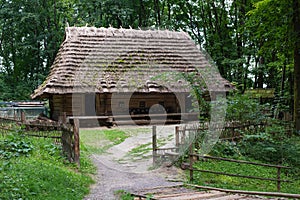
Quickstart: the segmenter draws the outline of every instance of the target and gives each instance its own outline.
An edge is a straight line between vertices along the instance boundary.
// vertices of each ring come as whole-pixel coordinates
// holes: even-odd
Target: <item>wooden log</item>
[[[74,130],[74,161],[80,168],[80,149],[79,128],[79,119],[74,119],[73,132]]]
[[[175,129],[175,146],[178,147],[179,147],[179,126],[176,126]]]
[[[153,157],[153,164],[157,163],[156,162],[157,152],[157,139],[156,130],[156,126],[153,126],[152,129],[152,141]]]
[[[25,113],[24,111],[21,111],[21,122],[22,124],[26,122],[26,118]]]
[[[238,163],[250,164],[255,165],[268,167],[279,168],[291,169],[291,167],[284,166],[280,165],[276,165],[260,163],[253,162],[241,160],[237,160],[225,158],[216,157],[212,156],[202,156],[198,154],[193,154],[193,156],[198,156],[200,158],[204,158],[218,160],[233,162]]]

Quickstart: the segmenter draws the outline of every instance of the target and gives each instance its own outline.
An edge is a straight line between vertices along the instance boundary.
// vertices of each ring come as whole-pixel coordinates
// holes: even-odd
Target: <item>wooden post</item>
[[[79,130],[79,120],[80,119],[76,118],[74,120],[73,132],[74,130],[74,161],[80,168],[80,147]]]
[[[281,167],[277,167],[277,191],[280,192],[281,188]]]
[[[156,162],[157,152],[157,141],[156,130],[156,126],[153,126],[152,129],[152,140],[153,156],[153,164],[157,163]]]
[[[186,133],[185,133],[186,131],[186,127],[184,127],[182,131],[181,142],[181,144],[184,144],[185,142]]]
[[[21,123],[24,124],[26,120],[25,112],[23,111],[21,111]]]
[[[14,111],[14,120],[17,120],[17,116],[15,108]]]
[[[179,147],[179,126],[176,126],[175,129],[175,143],[176,147]]]
[[[193,154],[192,156],[193,152],[193,144],[192,141],[189,147],[189,157],[190,165],[189,163],[190,177],[190,182],[192,182],[194,180],[193,175]]]
[[[59,122],[63,124],[66,124],[67,122],[67,117],[66,112],[62,112],[59,116],[58,119]]]

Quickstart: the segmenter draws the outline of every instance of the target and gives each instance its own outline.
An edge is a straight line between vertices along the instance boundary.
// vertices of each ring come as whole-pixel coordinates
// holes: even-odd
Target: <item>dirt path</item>
[[[160,166],[156,168],[153,168],[151,143],[152,141],[151,127],[139,129],[135,127],[122,127],[122,131],[128,132],[132,136],[128,138],[120,144],[113,146],[103,154],[94,154],[91,156],[93,161],[97,168],[97,174],[95,177],[96,184],[92,186],[90,194],[84,198],[87,200],[115,200],[119,198],[114,193],[121,190],[131,192],[138,193],[144,190],[148,191],[148,189],[164,186],[170,186],[181,185],[181,182],[175,182],[169,180],[184,180],[185,176],[183,171],[174,167],[166,167]],[[170,147],[175,145],[174,136],[175,126],[157,126],[157,137],[159,141],[160,147]],[[258,199],[267,199],[260,197],[232,195],[220,192],[215,194],[214,192],[201,192],[202,197],[199,199],[208,199],[203,196],[210,196],[210,199],[234,199],[247,199],[251,200]],[[99,147],[107,145],[108,141],[103,140],[99,141],[93,137],[91,143],[95,142]],[[185,199],[191,199],[188,192]],[[219,197],[212,197],[215,195]],[[178,196],[178,198],[184,198]]]
[[[133,191],[147,188],[151,188],[159,186],[166,186],[175,185],[181,183],[171,182],[167,180],[182,178],[183,172],[173,167],[160,167],[154,170],[152,160],[152,151],[149,150],[151,146],[152,137],[151,128],[147,129],[143,129],[136,135],[128,138],[121,144],[111,147],[105,154],[99,155],[93,154],[92,157],[94,163],[97,167],[96,184],[92,186],[90,194],[84,199],[89,200],[114,200],[118,198],[113,194],[119,190]],[[157,128],[157,135],[163,146],[172,146],[174,143],[174,126],[162,126]],[[130,151],[141,146],[145,147],[136,150],[135,154],[129,154]],[[130,131],[130,128],[126,127],[125,131]],[[141,151],[139,155],[139,150]]]

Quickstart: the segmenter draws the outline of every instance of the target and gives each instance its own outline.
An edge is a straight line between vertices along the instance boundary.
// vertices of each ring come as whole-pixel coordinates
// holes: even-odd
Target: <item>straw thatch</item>
[[[44,83],[37,88],[32,95],[32,98],[46,98],[54,94],[66,94],[91,92],[96,93],[129,92],[133,91],[144,92],[187,92],[187,82],[180,79],[176,73],[187,73],[194,72],[202,77],[206,85],[206,89],[213,91],[224,91],[228,90],[232,87],[229,82],[222,78],[214,66],[212,66],[208,59],[197,47],[193,41],[186,33],[164,30],[145,30],[104,28],[82,27],[68,27],[66,30],[65,40],[62,44],[54,62],[51,68],[51,71]]]

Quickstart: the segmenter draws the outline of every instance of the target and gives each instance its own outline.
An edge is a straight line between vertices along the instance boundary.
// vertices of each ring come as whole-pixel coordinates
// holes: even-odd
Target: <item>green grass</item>
[[[134,160],[144,159],[147,158],[152,157],[152,152],[153,148],[152,146],[152,142],[150,142],[148,143],[142,144],[130,150],[126,155],[127,157],[131,157],[133,161]],[[166,143],[164,139],[162,140],[157,140],[157,145],[160,147],[164,145]],[[145,154],[150,153],[151,151],[151,155],[147,155]]]
[[[109,148],[115,145],[117,145],[123,142],[129,137],[136,135],[139,133],[144,132],[149,132],[150,128],[129,128],[125,130],[116,128],[112,128],[114,129],[102,129],[98,130],[92,129],[81,129],[80,132],[80,136],[81,144],[84,144],[84,148],[91,153],[101,154],[106,152]]]
[[[117,129],[101,130],[97,130],[84,129],[80,130],[80,135],[81,145],[85,144],[84,145],[83,149],[89,152],[89,153],[102,154],[106,152],[109,148],[113,146],[121,143],[125,141],[125,139],[129,137],[130,135],[121,130]]]
[[[67,162],[61,156],[61,147],[54,144],[51,139],[21,137],[17,135],[9,135],[11,136],[1,137],[0,142],[0,192],[0,199],[43,199],[47,200],[62,199],[81,199],[89,192],[89,188],[93,181],[90,174],[95,172],[95,169],[84,151],[81,152],[81,167],[79,168],[75,165]]]
[[[147,153],[152,152],[152,142],[148,142],[150,143],[142,144],[130,150],[126,155],[126,157],[130,157],[133,161],[136,160],[144,159],[147,158],[152,157],[152,153],[151,155],[146,155]]]
[[[270,181],[258,180],[236,177],[232,177],[224,175],[219,175],[208,173],[198,172],[194,171],[194,183],[200,185],[204,185],[222,188],[231,189],[242,190],[257,191],[261,191],[276,192],[277,190],[276,181]],[[232,163],[224,161],[200,161],[195,163],[195,168],[205,170],[209,170],[222,172],[242,175],[263,177],[270,178],[277,178],[277,168],[272,168],[252,165],[248,165],[236,163]],[[281,183],[281,192],[292,193],[300,194],[300,180],[295,180],[291,183]],[[295,178],[296,174],[288,174],[282,169],[281,178],[291,180]]]

